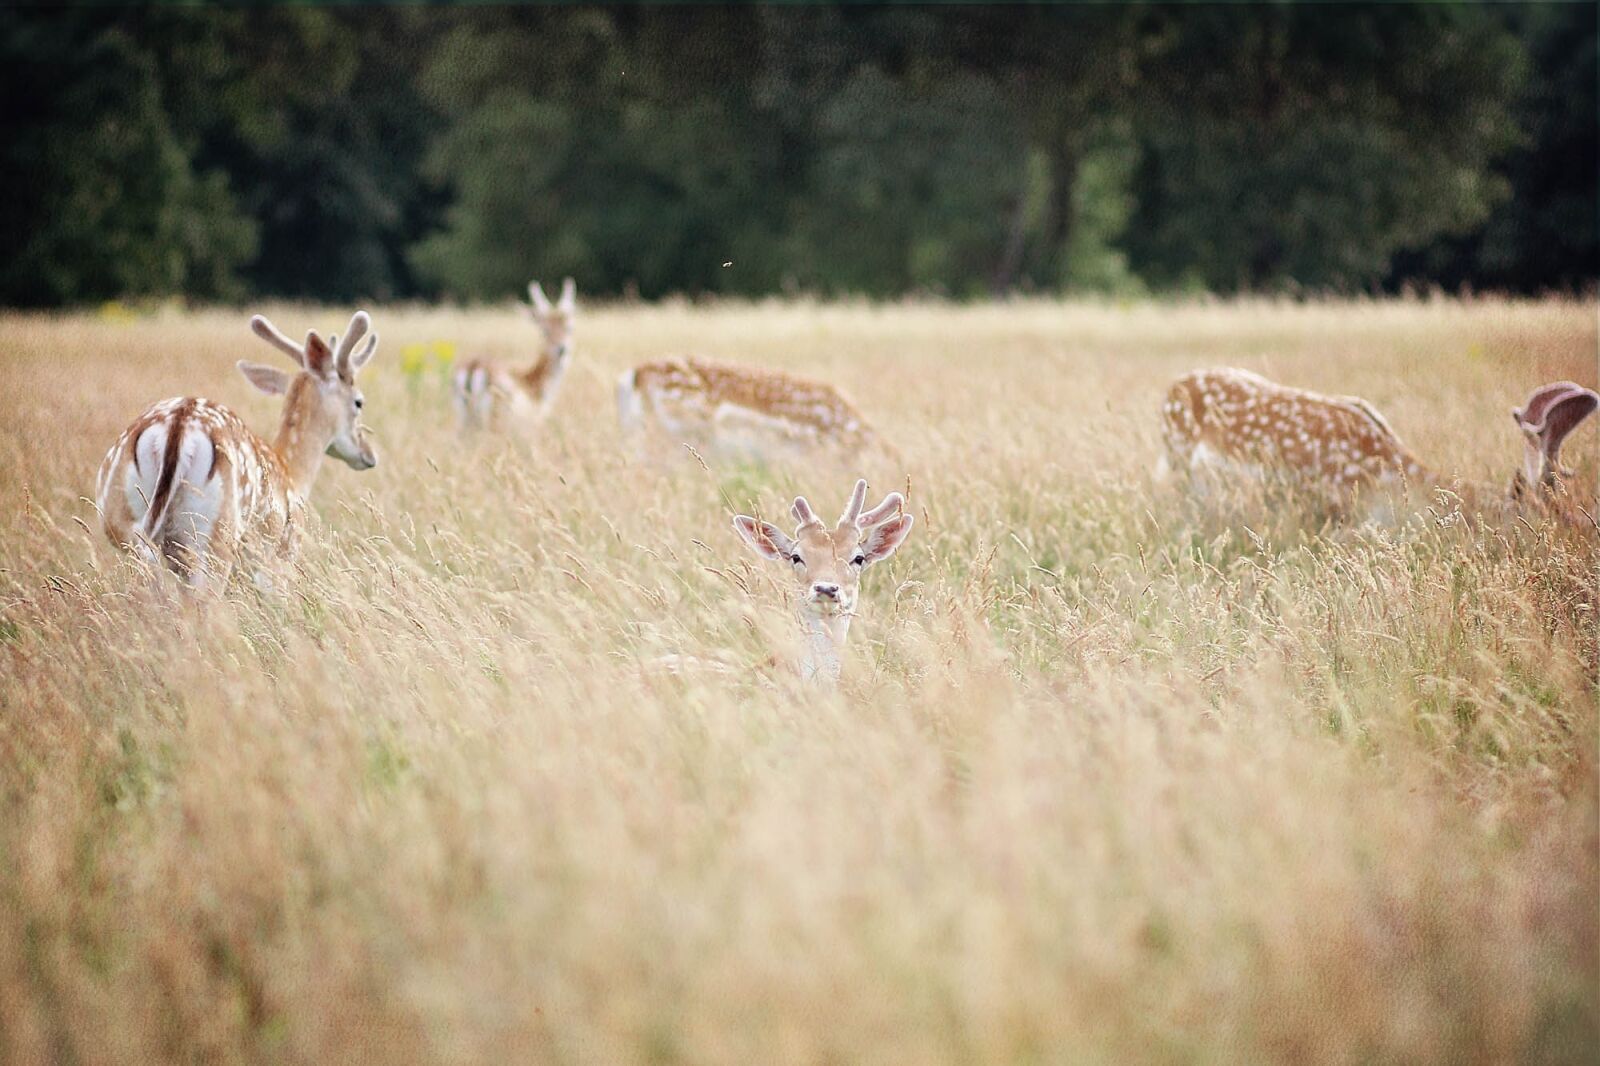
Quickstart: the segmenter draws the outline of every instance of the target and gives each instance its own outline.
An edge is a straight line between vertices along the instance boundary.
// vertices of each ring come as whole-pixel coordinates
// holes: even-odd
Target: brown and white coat
[[[1327,395],[1282,385],[1243,369],[1224,368],[1193,372],[1178,379],[1169,390],[1161,413],[1168,463],[1183,471],[1258,479],[1272,469],[1288,473],[1342,507],[1364,492],[1380,507],[1388,507],[1386,497],[1408,485],[1449,488],[1478,508],[1525,504],[1535,497],[1547,501],[1559,493],[1560,449],[1565,438],[1600,405],[1600,394],[1568,381],[1541,386],[1512,414],[1525,442],[1523,463],[1507,493],[1449,480],[1422,463],[1378,411],[1360,397]]]
[[[530,366],[519,370],[486,358],[466,360],[457,367],[452,379],[453,401],[461,428],[505,429],[515,425],[534,426],[549,416],[571,361],[576,312],[574,279],[566,277],[559,300],[552,305],[537,281],[529,283],[530,304],[520,306],[523,312],[541,331],[544,346],[537,360]]]
[[[757,556],[789,567],[797,583],[799,619],[808,644],[799,671],[807,680],[838,681],[842,671],[842,656],[852,619],[856,615],[861,577],[867,568],[892,556],[908,537],[914,523],[913,515],[903,513],[904,501],[900,493],[890,493],[872,510],[863,512],[868,486],[864,478],[857,482],[842,515],[831,528],[820,519],[803,496],[794,498],[791,512],[798,524],[792,537],[774,524],[743,514],[733,518],[735,530]]]
[[[230,408],[203,398],[170,398],[150,407],[126,429],[104,459],[97,478],[96,501],[104,531],[112,543],[176,571],[196,587],[226,576],[242,544],[253,543],[278,556],[292,554],[308,496],[326,452],[357,469],[370,469],[378,460],[360,419],[363,400],[354,378],[375,352],[377,334],[367,336],[370,323],[366,312],[356,313],[342,342],[337,335],[326,342],[313,330],[302,347],[289,340],[260,315],[250,320],[254,332],[295,359],[300,371],[294,374],[242,360],[238,368],[258,389],[285,397],[278,433],[271,444],[257,435]]]
[[[625,434],[638,437],[647,433],[726,454],[767,457],[802,453],[819,448],[853,452],[875,441],[875,435],[858,410],[832,386],[778,371],[689,358],[645,363],[625,372],[617,383],[616,396],[619,420]]]

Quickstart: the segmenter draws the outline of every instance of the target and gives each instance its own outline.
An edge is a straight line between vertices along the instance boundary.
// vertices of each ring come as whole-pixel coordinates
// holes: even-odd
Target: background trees
[[[0,12],[0,108],[6,127],[0,183],[0,302],[45,307],[122,296],[505,297],[533,274],[573,273],[588,292],[914,292],[1210,290],[1374,290],[1411,283],[1535,290],[1589,286],[1596,277],[1596,22],[1582,6],[1326,6],[1124,6],[1052,8],[626,8],[263,10],[37,10]]]
[[[1165,11],[1158,32],[1164,38],[1159,61],[1147,65],[1149,94],[1139,120],[1141,160],[1133,191],[1139,208],[1127,238],[1135,270],[1158,285],[1191,281],[1220,292],[1272,288],[1292,283],[1313,288],[1369,287],[1383,282],[1397,253],[1474,231],[1512,191],[1494,165],[1518,140],[1514,108],[1525,80],[1526,56],[1515,35],[1481,11],[1425,6],[1344,7],[1283,5],[1242,12],[1231,7]]]
[[[117,22],[64,11],[48,17],[0,11],[0,99],[5,101],[5,137],[0,139],[0,180],[0,298],[9,303],[47,306],[114,295],[154,295],[182,292],[209,298],[237,291],[236,267],[256,252],[256,228],[234,200],[226,172],[197,166],[192,147],[168,112],[161,70],[152,52]]]

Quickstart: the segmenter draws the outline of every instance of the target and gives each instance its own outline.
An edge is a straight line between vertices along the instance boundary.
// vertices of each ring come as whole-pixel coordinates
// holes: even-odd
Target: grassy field
[[[240,581],[219,601],[179,605],[104,544],[90,501],[96,467],[119,431],[152,400],[188,392],[232,403],[266,434],[277,410],[233,371],[235,359],[283,360],[248,334],[243,312],[0,319],[0,1062],[206,1062],[939,1063],[1584,1063],[1600,1040],[1595,541],[1539,523],[1317,529],[1257,496],[1197,506],[1153,479],[1163,389],[1185,369],[1235,363],[1301,386],[1365,395],[1436,468],[1504,483],[1521,453],[1508,411],[1533,385],[1560,377],[1596,384],[1596,316],[1590,303],[1432,302],[1310,305],[676,306],[587,310],[558,413],[536,440],[462,442],[451,426],[438,354],[528,357],[537,338],[513,310],[373,309],[383,343],[363,384],[383,460],[367,474],[328,464],[313,499],[321,518],[291,590],[267,595]],[[610,382],[632,361],[688,352],[798,369],[844,387],[905,457],[766,469],[633,462],[616,441]],[[728,504],[778,515],[797,491],[834,513],[857,473],[908,492],[919,521],[905,550],[868,574],[843,685],[831,692],[760,674],[656,676],[640,663],[678,653],[756,664],[791,643],[785,575],[757,564],[729,528]],[[290,333],[342,327],[350,309],[266,308]],[[1568,445],[1584,486],[1595,483],[1597,433],[1586,425]]]

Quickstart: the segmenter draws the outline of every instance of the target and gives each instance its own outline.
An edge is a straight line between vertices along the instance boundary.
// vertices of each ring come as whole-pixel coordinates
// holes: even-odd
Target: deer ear
[[[736,515],[733,520],[735,530],[753,551],[761,557],[775,561],[786,561],[793,553],[794,541],[774,525],[745,515]]]
[[[247,361],[238,361],[237,367],[250,383],[261,391],[270,395],[281,395],[286,393],[292,380],[289,374],[276,368]]]
[[[332,371],[333,354],[328,344],[313,330],[308,333],[304,348],[306,369],[318,377],[329,377]]]
[[[563,282],[563,286],[559,302],[559,306],[562,311],[570,313],[575,307],[576,288],[574,278],[566,277]]]
[[[1549,406],[1545,413],[1542,437],[1544,452],[1554,467],[1563,440],[1600,406],[1600,395],[1591,390],[1583,389],[1562,397]]]
[[[861,548],[866,566],[890,557],[906,539],[914,523],[914,517],[905,513],[897,517],[872,528],[863,537]]]
[[[1587,391],[1582,386],[1570,381],[1558,381],[1538,387],[1529,394],[1522,407],[1513,410],[1514,417],[1520,425],[1539,431],[1544,424],[1549,410],[1555,403],[1569,394]]]

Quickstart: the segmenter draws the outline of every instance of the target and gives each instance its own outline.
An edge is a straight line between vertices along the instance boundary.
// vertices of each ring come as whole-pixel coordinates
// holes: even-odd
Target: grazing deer
[[[772,523],[744,515],[735,516],[732,523],[740,536],[758,556],[790,566],[801,591],[800,618],[809,639],[808,652],[801,665],[802,677],[837,682],[841,673],[841,656],[856,607],[861,576],[866,568],[891,556],[905,541],[913,525],[913,516],[903,513],[903,496],[890,492],[878,506],[863,514],[868,485],[859,479],[844,512],[831,530],[820,520],[804,497],[796,497],[791,509],[798,526],[792,538]]]
[[[270,444],[257,435],[229,408],[202,398],[172,398],[152,406],[126,429],[99,468],[96,502],[107,538],[153,564],[161,560],[199,589],[212,576],[224,581],[242,541],[259,539],[275,546],[280,554],[292,554],[305,503],[326,452],[358,470],[372,469],[378,459],[361,421],[364,400],[354,380],[373,355],[378,341],[365,311],[354,314],[345,335],[326,342],[312,330],[303,345],[295,344],[259,314],[251,319],[251,330],[292,358],[299,368],[295,374],[245,360],[236,364],[247,380],[265,393],[285,396],[277,437]]]
[[[642,364],[621,375],[615,393],[622,431],[635,436],[649,427],[682,442],[728,454],[764,457],[828,448],[851,453],[875,441],[874,435],[857,409],[832,386],[776,371],[693,359],[672,360]]]
[[[1341,508],[1361,491],[1375,487],[1392,491],[1408,484],[1452,489],[1478,509],[1552,502],[1558,498],[1560,477],[1571,473],[1558,464],[1563,440],[1600,405],[1600,394],[1571,382],[1557,382],[1535,389],[1523,406],[1511,412],[1525,441],[1525,458],[1506,493],[1479,486],[1456,484],[1425,466],[1370,404],[1360,398],[1326,395],[1280,385],[1249,371],[1230,368],[1193,372],[1178,379],[1169,390],[1163,412],[1164,435],[1171,463],[1192,471],[1223,469],[1257,479],[1271,466],[1292,473]]]
[[[453,397],[460,425],[464,428],[487,428],[513,421],[536,424],[548,417],[571,360],[574,325],[576,316],[576,290],[573,278],[565,278],[559,300],[553,306],[536,280],[529,285],[530,304],[518,305],[542,332],[544,347],[538,359],[526,370],[513,370],[493,361],[477,359],[465,361],[456,369],[453,379]]]

